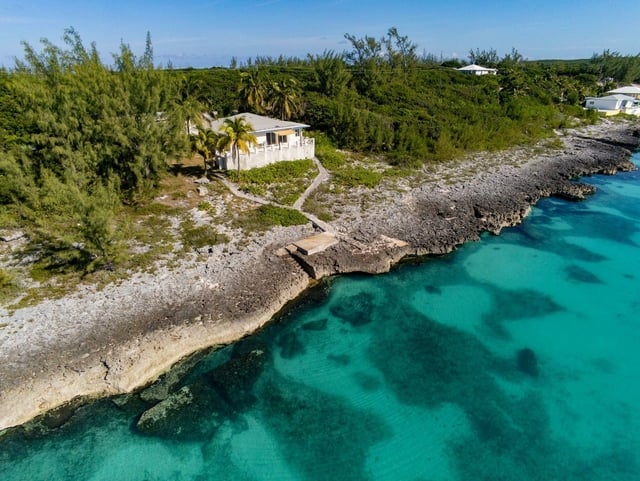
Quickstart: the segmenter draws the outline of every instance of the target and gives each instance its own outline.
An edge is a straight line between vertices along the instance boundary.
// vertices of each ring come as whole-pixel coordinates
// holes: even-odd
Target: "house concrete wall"
[[[240,169],[245,170],[261,167],[280,161],[288,161],[313,158],[315,155],[315,139],[311,138],[304,138],[300,132],[300,138],[293,134],[287,135],[287,142],[282,142],[271,145],[267,145],[266,140],[266,134],[256,136],[258,140],[258,145],[251,147],[249,154],[240,153],[239,157]],[[223,169],[237,169],[237,164],[230,153],[225,153],[225,155],[218,158],[218,166]]]
[[[622,96],[608,96],[606,97],[601,97],[597,98],[593,97],[587,97],[585,104],[586,108],[602,110],[619,110],[634,106],[634,99],[630,97],[618,98]]]
[[[599,98],[593,97],[587,97],[584,108],[597,110],[602,114],[609,116],[610,115],[615,115],[619,113],[624,113],[632,115],[640,115],[640,103],[633,98],[625,95],[614,95]]]

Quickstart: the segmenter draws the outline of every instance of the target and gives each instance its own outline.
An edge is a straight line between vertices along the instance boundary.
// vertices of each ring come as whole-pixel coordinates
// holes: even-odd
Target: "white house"
[[[303,130],[309,127],[309,125],[262,116],[250,113],[242,113],[228,117],[217,119],[204,119],[205,126],[219,132],[226,119],[241,117],[252,127],[252,133],[257,137],[257,144],[250,147],[249,153],[239,153],[240,169],[244,170],[264,166],[281,161],[289,161],[315,157],[315,139],[303,136]],[[225,169],[238,169],[230,151],[226,151],[218,160],[219,167]]]
[[[626,113],[636,115],[640,114],[640,105],[636,99],[630,96],[621,94],[616,94],[603,97],[586,97],[585,106],[588,109],[594,109],[606,115],[615,115],[619,113]]]
[[[455,69],[463,73],[473,75],[497,75],[497,69],[484,67],[475,64],[471,64],[460,68]]]
[[[615,95],[616,94],[626,95],[632,97],[636,99],[640,99],[640,87],[632,85],[626,86],[612,90],[606,93]]]

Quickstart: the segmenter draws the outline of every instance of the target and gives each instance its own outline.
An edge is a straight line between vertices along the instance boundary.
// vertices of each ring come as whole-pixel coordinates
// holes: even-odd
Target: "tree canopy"
[[[184,117],[177,108],[180,102],[178,85],[153,65],[153,52],[149,34],[144,54],[137,58],[128,45],[122,44],[111,65],[104,65],[94,43],[86,48],[75,29],[67,29],[63,36],[63,48],[43,39],[41,51],[26,43],[24,59],[17,61],[14,71],[2,74],[1,118],[10,117],[12,121],[1,120],[2,159],[0,163],[0,183],[11,188],[3,188],[0,200],[4,208],[36,226],[41,241],[58,250],[70,249],[87,263],[110,262],[110,246],[118,240],[110,219],[121,202],[135,202],[148,196],[154,189],[166,168],[167,160],[185,149]]]

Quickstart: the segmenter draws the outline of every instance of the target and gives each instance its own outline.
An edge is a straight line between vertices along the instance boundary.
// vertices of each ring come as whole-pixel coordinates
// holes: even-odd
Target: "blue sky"
[[[157,63],[166,64],[170,60],[175,67],[228,65],[232,55],[241,60],[258,55],[303,56],[328,50],[342,51],[348,48],[344,33],[381,37],[392,25],[418,45],[420,52],[466,59],[470,49],[496,49],[502,56],[514,47],[527,58],[586,58],[605,49],[633,55],[640,53],[640,0],[496,0],[490,1],[470,0],[169,0],[3,0],[0,4],[0,64],[11,67],[14,57],[22,57],[21,41],[26,41],[36,48],[43,37],[60,44],[64,28],[73,26],[87,45],[94,41],[106,60],[123,40],[137,52],[142,52],[147,30],[151,33]]]

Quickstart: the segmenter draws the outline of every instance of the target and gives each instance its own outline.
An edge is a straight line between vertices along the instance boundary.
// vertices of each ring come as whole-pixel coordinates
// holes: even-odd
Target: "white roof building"
[[[455,69],[466,74],[479,75],[497,75],[497,69],[493,68],[484,67],[476,64],[472,64],[459,68]]]
[[[626,86],[609,91],[608,94],[618,94],[627,95],[633,97],[637,99],[640,98],[640,87],[632,85]]]
[[[594,109],[607,115],[614,115],[620,113],[624,113],[636,115],[640,112],[640,104],[635,98],[627,95],[619,94],[616,94],[603,97],[586,97],[585,106],[588,109]]]
[[[305,124],[277,119],[250,113],[241,113],[229,117],[214,119],[204,116],[203,121],[203,126],[217,132],[220,131],[226,119],[244,118],[247,123],[251,125],[252,133],[257,137],[257,143],[250,147],[249,153],[239,153],[239,159],[240,169],[248,169],[265,166],[280,161],[298,160],[307,158],[312,159],[315,155],[315,138],[303,137],[302,130],[311,127]],[[219,167],[225,169],[236,169],[235,160],[229,151],[222,154],[217,160]]]

